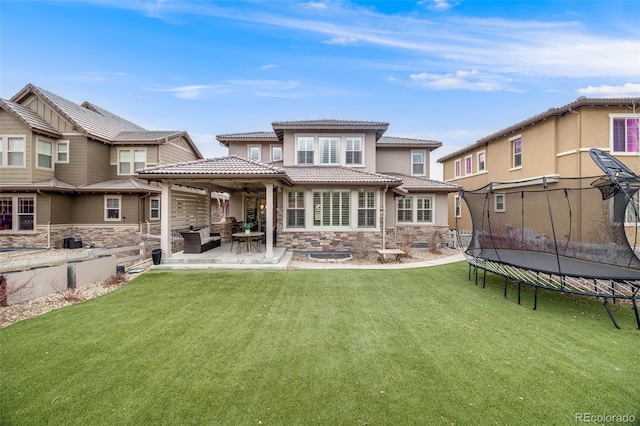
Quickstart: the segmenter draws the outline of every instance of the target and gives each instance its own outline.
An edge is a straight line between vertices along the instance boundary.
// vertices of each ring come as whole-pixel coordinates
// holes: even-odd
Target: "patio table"
[[[244,232],[233,233],[232,236],[239,239],[243,239],[246,243],[246,247],[247,251],[251,254],[252,240],[257,237],[261,237],[265,235],[264,232],[255,232],[253,231],[248,233]],[[255,248],[258,253],[261,251],[256,245]],[[240,253],[241,249],[239,245],[237,253]]]

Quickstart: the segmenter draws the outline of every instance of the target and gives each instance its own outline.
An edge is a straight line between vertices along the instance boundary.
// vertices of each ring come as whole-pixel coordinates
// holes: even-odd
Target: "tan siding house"
[[[437,160],[443,164],[444,181],[457,184],[467,190],[478,189],[492,182],[503,182],[502,188],[516,188],[519,181],[545,177],[551,182],[557,177],[581,177],[598,176],[603,173],[592,160],[589,153],[590,148],[598,148],[616,157],[636,173],[640,173],[640,150],[638,146],[638,124],[640,113],[637,109],[640,99],[625,98],[621,99],[595,99],[582,97],[567,105],[552,109],[490,135],[465,148]],[[469,214],[464,205],[456,209],[457,195],[452,193],[449,197],[449,224],[460,229],[471,229]],[[588,223],[588,218],[575,218],[578,223]],[[586,205],[583,211],[589,211]]]
[[[60,244],[65,237],[81,238],[86,244],[100,245],[136,243],[141,227],[160,223],[160,216],[150,214],[150,199],[160,195],[160,188],[135,178],[135,169],[166,162],[202,159],[202,156],[185,131],[150,131],[86,101],[80,105],[45,90],[29,84],[10,100],[0,99],[0,247],[43,247]]]

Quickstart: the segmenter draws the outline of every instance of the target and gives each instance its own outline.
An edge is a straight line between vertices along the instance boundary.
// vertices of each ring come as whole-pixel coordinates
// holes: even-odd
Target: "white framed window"
[[[0,135],[0,167],[25,167],[26,165],[25,159],[26,153],[26,136],[22,135]]]
[[[279,146],[271,146],[271,160],[272,162],[281,161],[283,160],[282,153],[282,146],[277,145]]]
[[[297,164],[300,165],[306,164],[307,165],[314,165],[314,141],[313,137],[297,137]]]
[[[345,163],[348,165],[363,165],[363,148],[362,137],[347,137],[345,140]]]
[[[149,216],[151,220],[156,220],[160,219],[160,197],[150,197],[150,212]]]
[[[486,151],[481,151],[477,153],[477,171],[480,172],[486,171]]]
[[[494,194],[494,211],[497,212],[505,212],[505,195],[503,194]]]
[[[455,195],[454,198],[454,217],[457,218],[461,218],[462,214],[461,213],[461,198],[459,195]]]
[[[305,228],[305,190],[294,190],[287,192],[286,207],[286,218],[287,228]]]
[[[473,173],[472,156],[470,155],[465,157],[465,175],[469,175]]]
[[[325,165],[329,164],[332,165],[336,165],[340,164],[340,139],[335,137],[319,137],[319,163]]]
[[[376,225],[376,190],[360,190],[358,193],[358,228],[374,228]]]
[[[640,115],[610,114],[610,131],[611,145],[613,153],[633,153],[637,154],[640,150]]]
[[[429,223],[433,223],[434,219],[433,214],[433,197],[417,197],[416,200],[416,212],[417,222]]]
[[[259,146],[253,145],[255,146],[248,146],[248,158],[252,160],[261,161],[261,147]]]
[[[4,232],[29,232],[35,230],[36,197],[29,195],[12,195],[10,196],[4,196],[0,197],[0,234]]]
[[[412,171],[412,175],[426,175],[425,154],[423,151],[412,151],[411,153]]]
[[[521,137],[516,137],[511,139],[512,164],[512,169],[517,169],[522,167],[522,141]]]
[[[56,144],[56,163],[69,163],[69,141],[58,141]]]
[[[409,197],[399,198],[397,201],[397,222],[413,222],[413,198]]]
[[[318,227],[348,227],[350,224],[350,198],[351,192],[348,190],[315,190],[312,192],[313,202],[313,226]]]
[[[121,195],[105,195],[104,198],[105,215],[104,217],[105,221],[121,221]]]
[[[462,170],[461,159],[458,159],[454,161],[454,177],[460,177],[462,174]]]
[[[53,143],[49,141],[38,139],[37,142],[37,156],[36,167],[50,170],[53,169]]]
[[[135,170],[140,169],[146,167],[146,149],[119,149],[118,152],[118,175],[129,175],[134,174]]]

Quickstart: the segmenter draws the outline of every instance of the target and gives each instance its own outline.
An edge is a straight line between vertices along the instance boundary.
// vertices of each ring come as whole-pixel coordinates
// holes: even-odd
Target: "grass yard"
[[[615,330],[600,302],[542,291],[537,312],[516,304],[512,288],[509,301],[503,298],[502,278],[489,276],[486,290],[468,281],[466,262],[435,267],[397,270],[191,271],[146,273],[114,293],[0,329],[0,425],[136,425],[145,424],[304,425],[504,424],[543,425],[576,423],[576,415],[623,415],[640,417],[640,355],[640,331],[636,330],[631,307],[612,306],[622,330]],[[532,292],[525,290],[522,303],[532,305]]]

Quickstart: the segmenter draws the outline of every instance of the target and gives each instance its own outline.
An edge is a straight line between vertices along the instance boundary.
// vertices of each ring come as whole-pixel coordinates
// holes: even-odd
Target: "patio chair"
[[[243,230],[242,225],[241,223],[234,220],[232,222],[232,229],[231,233],[233,234],[235,233],[242,232]],[[234,251],[233,250],[234,243],[239,244],[240,244],[245,241],[241,238],[232,236],[231,239],[231,243],[230,252]],[[238,246],[236,246],[236,249],[238,249]]]

